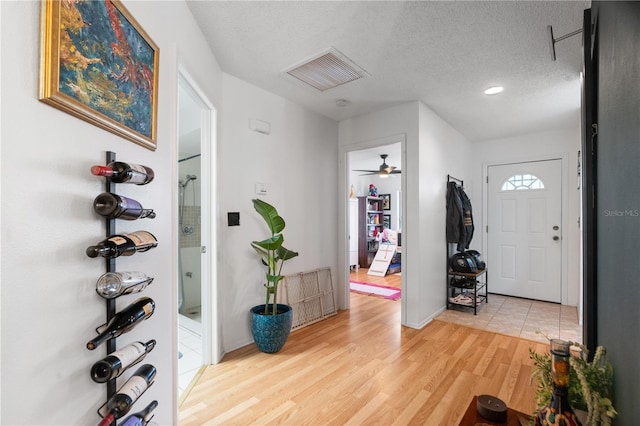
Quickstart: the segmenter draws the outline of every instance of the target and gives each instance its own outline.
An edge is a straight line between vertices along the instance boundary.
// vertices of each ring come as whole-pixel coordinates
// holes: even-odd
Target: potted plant
[[[282,232],[285,227],[285,221],[278,213],[275,207],[259,199],[252,199],[253,205],[255,209],[263,218],[271,232],[271,236],[261,241],[252,241],[251,245],[261,257],[262,262],[266,267],[266,299],[263,305],[254,306],[251,310],[252,321],[251,325],[254,341],[260,350],[267,353],[274,353],[279,351],[285,343],[291,330],[293,314],[292,308],[287,305],[277,303],[278,284],[284,278],[281,274],[284,262],[297,256],[297,252],[287,249],[283,245],[284,238]]]
[[[613,368],[607,357],[604,347],[598,346],[592,362],[588,362],[588,350],[584,345],[574,342],[567,342],[572,346],[579,348],[579,353],[572,352],[569,361],[571,366],[569,378],[568,395],[570,405],[576,412],[583,425],[612,425],[612,419],[617,415],[610,398],[613,384]],[[536,393],[536,413],[548,404],[551,398],[552,390],[552,376],[551,357],[550,353],[540,354],[529,348],[530,357],[534,363],[534,370],[532,374],[532,380],[537,380],[538,386]]]

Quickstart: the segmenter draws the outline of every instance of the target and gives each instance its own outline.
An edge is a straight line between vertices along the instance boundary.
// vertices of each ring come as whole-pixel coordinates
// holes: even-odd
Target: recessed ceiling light
[[[492,95],[497,94],[503,91],[505,89],[501,86],[492,86],[488,88],[483,92],[487,95]]]

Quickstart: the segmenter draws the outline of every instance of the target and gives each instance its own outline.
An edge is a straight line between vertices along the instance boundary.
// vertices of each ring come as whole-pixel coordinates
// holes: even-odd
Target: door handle
[[[557,236],[553,236],[553,240],[556,241],[557,241],[561,238],[560,237],[556,235]]]

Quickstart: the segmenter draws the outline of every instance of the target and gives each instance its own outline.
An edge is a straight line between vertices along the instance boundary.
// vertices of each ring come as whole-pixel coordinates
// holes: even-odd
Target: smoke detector
[[[283,70],[282,74],[287,77],[322,92],[349,82],[370,76],[367,72],[352,61],[336,49],[332,47],[301,62]]]

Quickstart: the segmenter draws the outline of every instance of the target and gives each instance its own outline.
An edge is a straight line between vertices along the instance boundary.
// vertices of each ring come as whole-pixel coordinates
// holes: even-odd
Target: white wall
[[[465,181],[465,189],[472,180],[470,170],[470,156],[472,144],[462,135],[422,103],[419,103],[419,116],[420,148],[419,152],[420,170],[419,205],[419,238],[420,242],[419,263],[419,286],[414,302],[419,313],[415,321],[419,325],[431,319],[446,307],[446,287],[447,283],[446,268],[447,248],[445,232],[446,216],[446,194],[447,174]],[[471,191],[465,190],[471,196]]]
[[[482,245],[484,234],[479,227],[483,222],[482,206],[483,202],[482,187],[483,183],[483,167],[488,164],[496,164],[532,160],[554,156],[566,155],[568,159],[568,164],[563,164],[563,176],[568,176],[568,181],[566,187],[568,192],[562,196],[567,196],[567,228],[563,233],[563,237],[567,242],[567,261],[563,268],[563,279],[567,282],[566,301],[567,305],[578,306],[580,287],[580,234],[577,221],[580,216],[580,205],[577,172],[577,154],[580,144],[580,118],[577,112],[567,129],[522,135],[517,137],[480,142],[472,144],[472,178],[470,182],[470,195],[474,208],[474,221],[476,225],[476,234],[472,244],[475,249],[482,251]]]
[[[157,219],[117,223],[119,233],[146,228],[157,236],[160,245],[154,250],[116,261],[118,270],[139,269],[156,278],[144,294],[155,299],[157,307],[154,315],[130,333],[118,339],[119,347],[133,340],[156,338],[159,344],[145,360],[158,368],[157,381],[136,406],[141,408],[153,398],[159,401],[155,421],[159,424],[176,424],[176,395],[174,391],[176,307],[172,230],[177,219],[170,194],[177,189],[171,172],[176,168],[172,145],[175,141],[176,94],[175,47],[182,62],[212,101],[218,103],[221,97],[221,75],[217,64],[184,2],[125,2],[131,13],[160,48],[158,131],[158,149],[152,152],[38,101],[40,21],[40,1],[1,2],[2,66],[1,70],[2,146],[1,266],[2,294],[1,310],[2,408],[0,423],[15,425],[63,425],[96,424],[99,419],[95,411],[106,399],[106,386],[93,383],[89,376],[90,365],[107,354],[103,346],[91,352],[84,347],[105,317],[105,304],[94,292],[95,282],[105,269],[103,260],[87,258],[85,248],[104,238],[104,222],[92,211],[92,200],[103,188],[102,180],[89,174],[90,165],[104,163],[105,150],[115,151],[119,159],[148,165],[156,171],[156,179],[147,186],[119,185],[118,192],[135,199],[157,212]],[[118,301],[118,309],[136,299],[135,294]]]
[[[330,266],[335,280],[337,259],[336,225],[337,151],[338,129],[337,122],[311,112],[289,101],[226,74],[223,79],[225,104],[222,116],[223,135],[220,150],[219,189],[221,250],[219,254],[220,268],[220,293],[224,320],[223,329],[223,347],[227,352],[252,342],[249,321],[249,308],[264,302],[264,267],[249,242],[269,237],[269,232],[261,217],[254,210],[251,200],[258,197],[255,191],[255,183],[266,184],[267,195],[259,198],[274,205],[286,222],[284,233],[286,247],[299,252],[300,256],[287,262],[283,270],[284,275]],[[257,119],[271,123],[271,134],[267,135],[251,131],[249,127],[249,119]],[[227,212],[240,212],[240,227],[227,227]]]
[[[0,101],[0,178],[2,175],[2,136],[2,102]],[[2,31],[0,31],[0,100],[2,99],[2,82],[1,78],[2,72],[2,38],[3,40]],[[2,330],[2,287],[1,283],[2,269],[2,262],[0,261],[0,330]],[[2,387],[0,384],[0,424],[2,417]],[[0,337],[0,374],[2,370],[2,340]],[[0,235],[0,259],[2,258],[2,239]],[[2,205],[2,201],[1,178],[0,181],[0,206]],[[0,4],[0,24],[2,21],[2,8]],[[0,207],[0,224],[2,224],[2,210]]]
[[[465,180],[469,173],[470,142],[421,102],[410,102],[389,109],[343,121],[340,125],[340,140],[341,152],[372,147],[387,139],[391,140],[396,135],[404,135],[406,140],[403,156],[402,176],[405,181],[403,195],[403,278],[404,282],[403,307],[403,324],[415,328],[421,328],[445,307],[446,272],[443,267],[446,255],[445,224],[445,194],[447,173]],[[340,221],[340,240],[346,234],[344,228],[346,221]],[[340,266],[345,268],[343,248],[341,243]],[[339,206],[339,212],[347,212],[343,204]],[[346,185],[338,193],[348,193]],[[342,286],[346,286],[344,277],[340,275]],[[346,175],[342,184],[347,185]],[[339,202],[344,203],[341,196]]]

